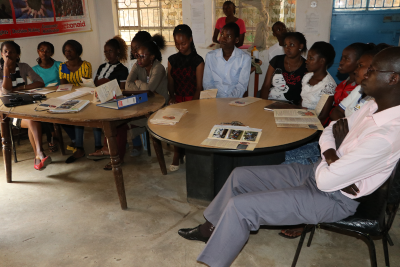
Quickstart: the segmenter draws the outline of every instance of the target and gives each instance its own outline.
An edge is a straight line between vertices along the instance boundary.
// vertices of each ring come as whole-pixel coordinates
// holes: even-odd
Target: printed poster
[[[0,39],[12,39],[25,37],[40,36],[54,34],[77,32],[86,31],[91,31],[91,26],[87,3],[87,0],[0,0]]]

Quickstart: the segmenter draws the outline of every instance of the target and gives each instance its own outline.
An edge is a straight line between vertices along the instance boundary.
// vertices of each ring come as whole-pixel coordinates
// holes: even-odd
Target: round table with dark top
[[[212,200],[222,187],[231,172],[235,167],[244,166],[272,165],[281,164],[285,158],[285,151],[296,148],[314,139],[318,135],[318,131],[299,128],[277,128],[274,117],[273,112],[264,110],[265,106],[274,102],[267,100],[261,100],[243,107],[232,106],[228,103],[235,99],[229,98],[219,98],[215,99],[206,99],[190,101],[173,105],[169,107],[187,109],[188,111],[176,125],[172,126],[148,124],[148,129],[153,138],[157,155],[162,155],[161,141],[186,149],[186,168],[187,198],[189,202],[197,204],[206,205]],[[208,136],[213,126],[219,124],[233,121],[238,121],[252,128],[262,129],[262,135],[254,151],[234,150],[200,145]],[[162,167],[165,175],[165,162],[159,162]],[[158,159],[163,161],[163,156]],[[154,116],[154,113],[149,120]]]

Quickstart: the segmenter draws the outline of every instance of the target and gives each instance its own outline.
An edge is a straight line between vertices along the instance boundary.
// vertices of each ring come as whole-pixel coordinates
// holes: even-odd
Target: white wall
[[[42,37],[22,38],[14,40],[21,45],[22,51],[21,60],[33,66],[36,65],[37,51],[36,53],[37,44],[45,40],[51,42],[55,47],[55,52],[54,59],[61,61],[65,61],[61,49],[64,42],[69,39],[74,39],[80,42],[83,47],[83,53],[82,58],[90,62],[93,67],[93,73],[95,73],[99,65],[104,62],[103,46],[106,41],[118,33],[115,0],[88,0],[89,9],[92,26],[92,32],[77,33]],[[298,0],[296,12],[296,30],[305,33],[309,48],[316,41],[329,41],[332,9],[332,0]],[[204,48],[212,42],[215,21],[213,17],[214,11],[214,5],[213,0],[204,0],[205,18],[205,44],[196,44],[197,51],[204,59],[207,52],[210,51]],[[190,0],[183,0],[182,6],[183,10],[183,23],[187,24],[191,27],[191,19]],[[316,32],[308,32],[307,23],[307,18],[312,12],[320,18]],[[163,52],[163,65],[167,67],[167,60],[169,56],[177,52],[175,46],[169,46]],[[264,75],[260,75],[259,87],[261,88],[268,65],[268,58],[264,56],[264,63],[262,67]],[[311,8],[310,6],[312,1],[317,1],[317,8]],[[249,84],[249,88],[253,88],[254,73]]]

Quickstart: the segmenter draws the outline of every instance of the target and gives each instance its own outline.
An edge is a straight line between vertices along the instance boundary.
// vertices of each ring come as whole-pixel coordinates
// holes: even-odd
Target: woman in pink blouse
[[[218,36],[222,28],[228,23],[232,22],[236,23],[239,27],[240,29],[240,33],[239,42],[234,45],[237,47],[241,47],[243,44],[246,31],[245,24],[243,20],[234,16],[235,14],[235,8],[236,8],[235,4],[231,1],[225,1],[223,5],[223,11],[226,16],[227,17],[222,17],[217,20],[213,37],[213,42],[218,43],[219,43],[219,41]]]

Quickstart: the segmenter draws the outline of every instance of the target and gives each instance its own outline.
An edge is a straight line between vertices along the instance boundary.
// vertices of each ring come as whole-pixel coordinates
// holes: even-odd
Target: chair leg
[[[377,265],[376,252],[374,243],[370,235],[365,235],[368,241],[368,245],[370,253],[370,257],[371,265],[373,267],[377,267]]]
[[[388,234],[384,234],[382,238],[383,247],[384,251],[385,261],[386,267],[390,267],[389,255],[388,248],[388,244],[387,246],[388,241],[387,238]]]
[[[62,155],[65,155],[65,150],[62,134],[61,128],[59,124],[55,124],[54,122],[54,128],[56,137],[58,141],[58,146],[59,144],[60,150]]]
[[[306,227],[303,229],[298,246],[291,266],[294,267],[296,266],[298,258],[299,258],[299,253],[300,255],[301,250],[305,237],[307,233],[307,224]]]
[[[316,229],[316,225],[314,226],[313,227],[311,231],[309,239],[307,245],[308,248],[309,246],[310,248],[311,244],[313,237],[314,234]]]
[[[149,132],[146,130],[145,134],[146,138],[146,143],[148,155],[149,157],[151,156],[151,152],[150,137]]]
[[[388,242],[390,246],[394,246],[394,244],[389,234],[389,233],[386,234],[387,242]]]
[[[10,127],[10,133],[11,141],[13,152],[14,159],[14,163],[17,163],[18,162],[17,159],[16,149],[14,139],[12,132],[12,127]]]

